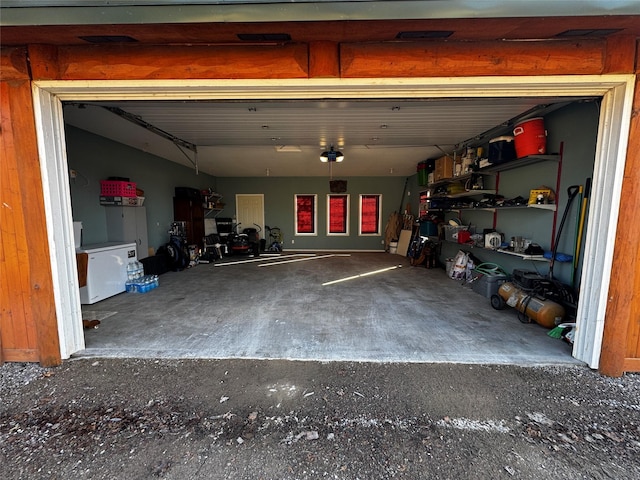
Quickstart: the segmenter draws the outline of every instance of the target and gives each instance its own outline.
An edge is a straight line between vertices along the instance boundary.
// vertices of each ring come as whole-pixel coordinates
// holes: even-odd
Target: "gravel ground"
[[[575,479],[640,479],[640,375],[631,374],[611,379],[582,367],[529,367],[441,364],[328,363],[251,360],[191,360],[75,359],[49,370],[33,364],[10,363],[0,367],[0,478],[50,479],[54,478],[127,479],[386,479],[462,478]]]

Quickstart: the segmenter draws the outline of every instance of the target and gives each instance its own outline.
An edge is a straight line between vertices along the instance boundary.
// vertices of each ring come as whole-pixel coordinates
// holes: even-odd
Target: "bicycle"
[[[281,231],[279,227],[269,227],[268,225],[264,225],[268,235],[270,243],[268,247],[267,246],[267,251],[272,252],[283,252],[283,237]]]

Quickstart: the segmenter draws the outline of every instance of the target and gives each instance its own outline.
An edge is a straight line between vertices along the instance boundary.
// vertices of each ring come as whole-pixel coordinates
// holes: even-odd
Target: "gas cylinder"
[[[553,328],[563,321],[565,314],[565,310],[563,306],[551,300],[542,298],[521,289],[511,282],[505,282],[499,287],[498,292],[491,300],[492,306],[497,309],[503,308],[505,303],[522,313],[535,322],[547,328]]]

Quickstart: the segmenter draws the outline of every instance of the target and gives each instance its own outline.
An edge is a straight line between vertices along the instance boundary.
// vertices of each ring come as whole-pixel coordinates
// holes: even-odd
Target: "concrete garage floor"
[[[570,345],[546,335],[548,330],[536,324],[521,323],[514,309],[494,310],[487,299],[447,277],[444,270],[410,266],[407,258],[387,253],[319,254],[314,257],[290,257],[285,251],[283,258],[263,257],[256,261],[249,257],[230,257],[216,263],[204,264],[179,272],[170,272],[160,276],[160,287],[145,294],[124,293],[95,304],[83,306],[83,317],[101,319],[99,329],[85,330],[86,348],[76,356],[163,358],[202,358],[215,359],[238,358],[337,361],[484,363],[495,364],[579,364],[572,358]],[[377,274],[357,276],[382,269],[389,269]],[[223,264],[245,260],[249,262],[233,265]],[[355,276],[339,283],[322,284]],[[292,258],[296,262],[275,264]]]

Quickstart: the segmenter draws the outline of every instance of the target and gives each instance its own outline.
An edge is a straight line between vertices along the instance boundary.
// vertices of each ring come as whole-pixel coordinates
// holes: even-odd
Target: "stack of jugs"
[[[144,275],[144,269],[142,263],[136,260],[131,262],[127,265],[127,280],[125,286],[127,292],[145,293],[159,286],[159,279],[157,275]]]

